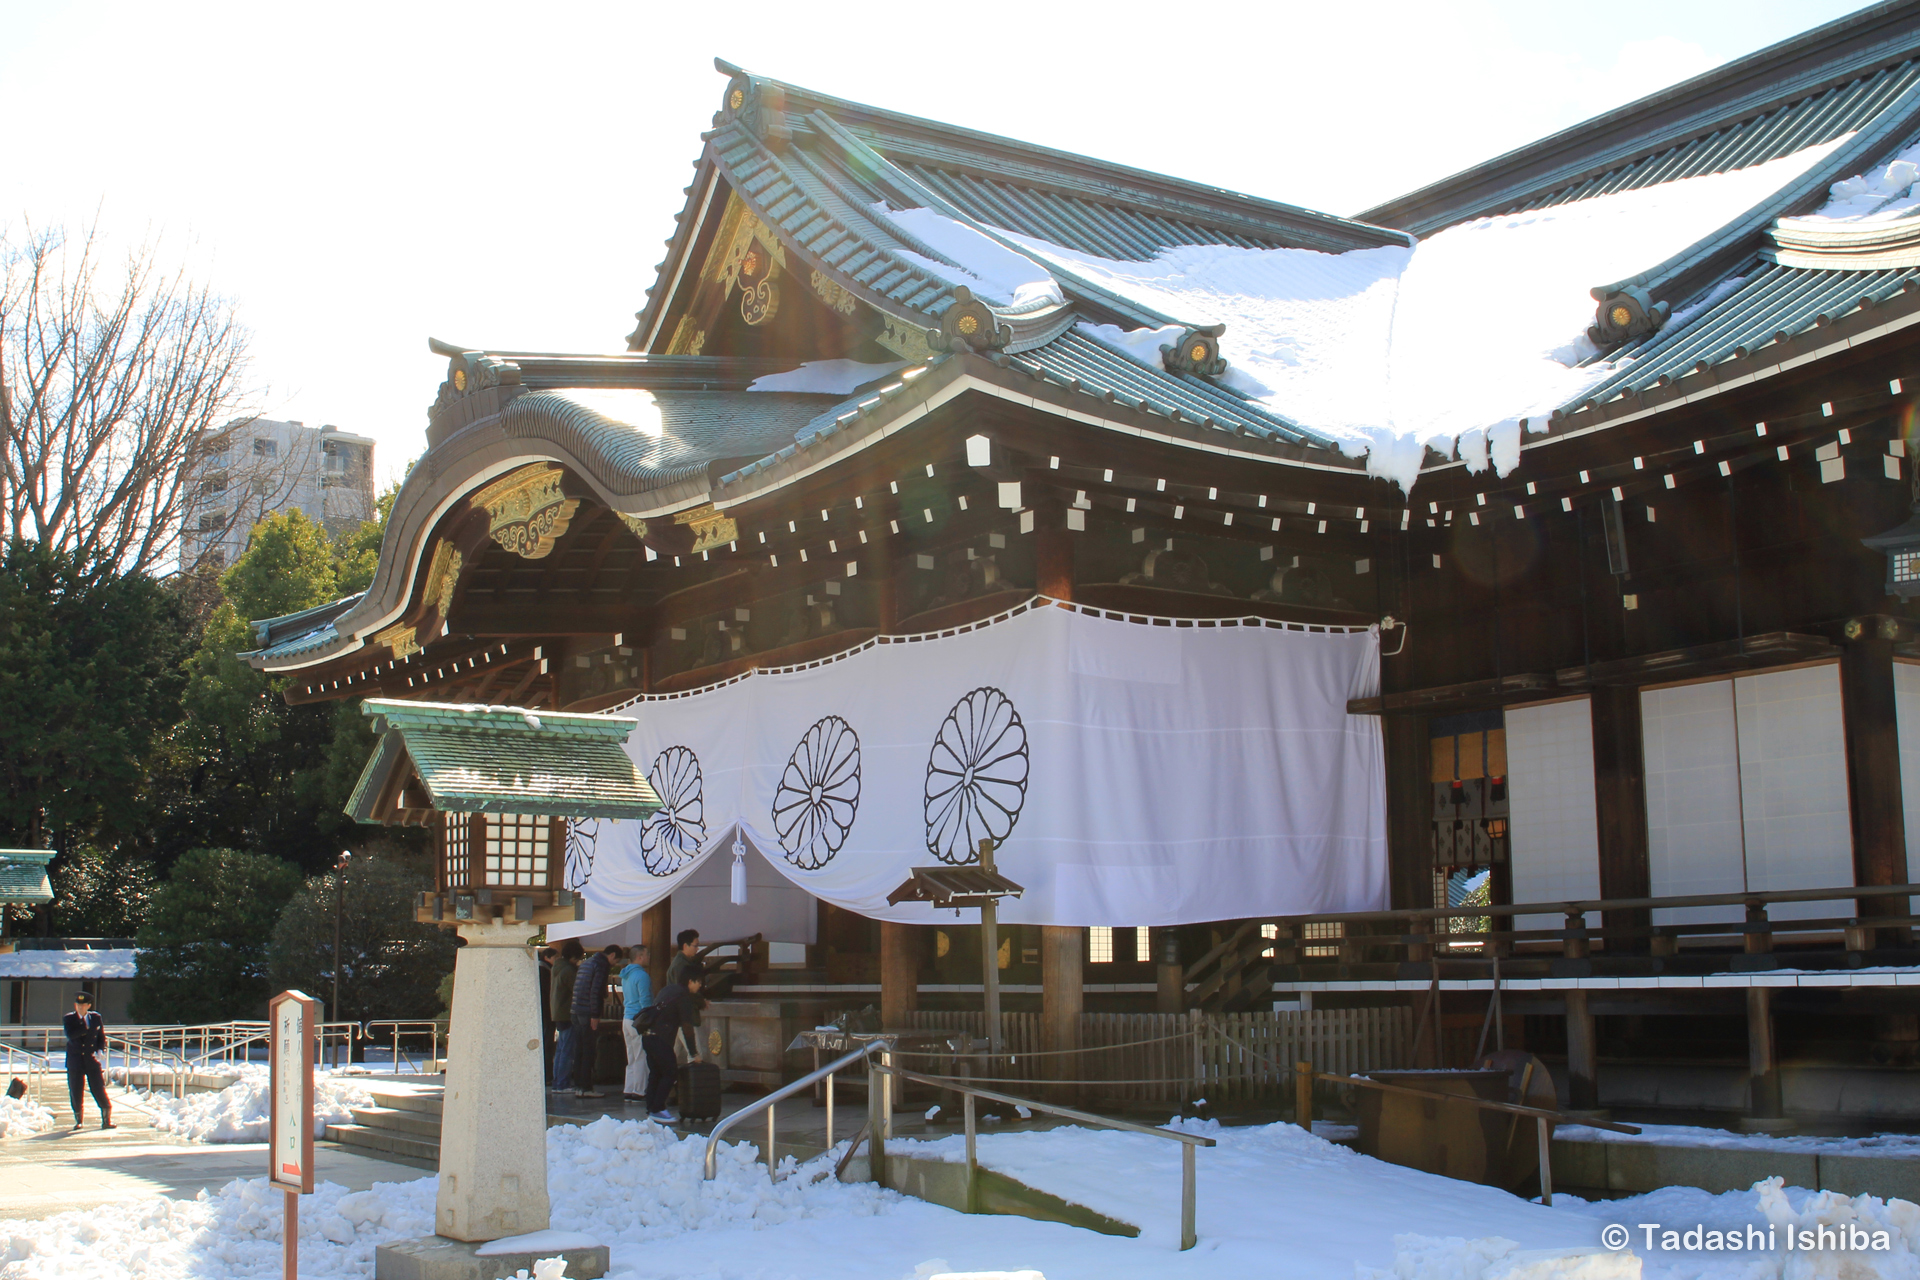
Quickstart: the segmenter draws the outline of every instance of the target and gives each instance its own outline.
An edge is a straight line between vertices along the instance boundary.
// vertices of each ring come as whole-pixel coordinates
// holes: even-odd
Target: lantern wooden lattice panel
[[[471,832],[473,815],[461,813],[442,814],[441,832],[440,887],[443,892],[471,887]]]
[[[505,888],[546,888],[550,886],[551,842],[552,822],[545,816],[487,814],[486,821],[484,875],[487,886]]]

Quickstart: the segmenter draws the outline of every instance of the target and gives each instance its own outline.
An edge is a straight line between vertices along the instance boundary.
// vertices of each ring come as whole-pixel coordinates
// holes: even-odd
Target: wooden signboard
[[[270,1059],[269,1183],[285,1191],[284,1275],[289,1280],[297,1276],[298,1196],[313,1191],[313,1120],[317,1042],[321,1017],[318,1001],[290,989],[272,998],[269,1005]]]

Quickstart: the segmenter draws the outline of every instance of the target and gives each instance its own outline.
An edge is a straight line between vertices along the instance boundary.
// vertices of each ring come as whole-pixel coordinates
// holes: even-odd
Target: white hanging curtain
[[[1347,699],[1378,692],[1378,632],[1292,629],[1250,618],[1223,625],[1125,621],[1043,602],[965,632],[875,643],[835,661],[753,674],[702,692],[642,699],[621,711],[639,721],[627,748],[666,806],[646,823],[600,823],[569,860],[568,876],[587,901],[586,920],[548,929],[554,938],[605,930],[665,897],[712,853],[737,856],[740,839],[808,894],[871,917],[918,924],[952,917],[923,904],[887,905],[912,866],[973,861],[981,838],[998,840],[997,866],[1027,891],[1000,911],[1008,924],[1159,926],[1274,914],[1382,909],[1388,901],[1380,720],[1346,712]]]

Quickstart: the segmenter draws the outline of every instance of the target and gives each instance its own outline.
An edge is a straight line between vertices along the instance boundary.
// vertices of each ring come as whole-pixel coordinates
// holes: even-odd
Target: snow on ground
[[[1714,1128],[1678,1125],[1640,1124],[1641,1133],[1637,1136],[1576,1125],[1560,1125],[1553,1130],[1556,1140],[1593,1141],[1727,1148],[1785,1152],[1849,1153],[1920,1157],[1920,1135],[1887,1133],[1864,1137],[1846,1137],[1803,1135],[1776,1136],[1738,1133]]]
[[[1627,1201],[1587,1204],[1562,1196],[1551,1209],[1487,1188],[1386,1165],[1282,1124],[1237,1130],[1188,1121],[1221,1144],[1198,1153],[1199,1246],[1177,1251],[1178,1147],[1140,1135],[1072,1128],[981,1136],[982,1162],[1143,1226],[1139,1240],[1013,1217],[963,1215],[874,1187],[832,1181],[828,1156],[800,1165],[783,1160],[784,1180],[771,1184],[748,1144],[723,1145],[715,1182],[699,1176],[706,1141],[647,1124],[603,1118],[588,1126],[551,1128],[547,1137],[554,1231],[588,1234],[612,1247],[611,1280],[809,1280],[829,1274],[857,1280],[914,1280],[948,1272],[1038,1272],[1048,1280],[1190,1280],[1240,1274],[1305,1280],[1516,1280],[1516,1250],[1594,1248],[1605,1224],[1649,1222],[1720,1229],[1846,1222],[1888,1232],[1895,1246],[1886,1254],[1809,1255],[1641,1251],[1647,1280],[1906,1280],[1920,1274],[1920,1207],[1781,1188],[1777,1180],[1724,1196],[1673,1188]],[[236,1181],[194,1200],[132,1201],[40,1220],[0,1222],[0,1280],[264,1278],[280,1274],[282,1197],[259,1179]],[[352,1194],[328,1183],[301,1201],[301,1275],[311,1280],[370,1277],[377,1244],[431,1233],[437,1179],[425,1177]],[[896,1144],[922,1155],[956,1158],[960,1138]],[[1559,1267],[1560,1280],[1594,1280],[1608,1270]]]
[[[270,1071],[260,1064],[231,1064],[237,1082],[217,1092],[190,1093],[179,1099],[165,1094],[146,1094],[140,1100],[140,1106],[152,1115],[153,1128],[197,1142],[266,1142],[269,1128]],[[351,1107],[371,1107],[375,1100],[364,1087],[323,1069],[316,1072],[314,1117],[317,1125],[349,1123]]]
[[[1846,141],[1842,138],[1757,166],[1527,212],[1484,218],[1445,229],[1412,248],[1387,247],[1330,254],[1310,250],[1191,246],[1169,247],[1147,262],[1109,260],[1010,232],[1003,233],[1038,257],[1182,322],[1227,325],[1220,346],[1230,364],[1226,380],[1279,414],[1336,441],[1349,454],[1369,454],[1369,470],[1410,488],[1427,442],[1447,454],[1456,447],[1473,470],[1517,464],[1521,419],[1543,430],[1545,416],[1615,371],[1608,362],[1579,365],[1597,352],[1584,335],[1596,307],[1589,290],[1646,270],[1713,232],[1792,181]],[[1165,329],[1115,342],[1135,358],[1157,366]]]
[[[0,1093],[0,1139],[23,1136],[49,1130],[54,1126],[54,1116],[51,1110],[29,1098],[12,1098]]]

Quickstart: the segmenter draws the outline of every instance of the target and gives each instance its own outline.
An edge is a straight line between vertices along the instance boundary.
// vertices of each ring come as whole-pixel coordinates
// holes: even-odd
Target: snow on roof
[[[1634,274],[1713,234],[1844,144],[1849,135],[1766,164],[1455,225],[1410,248],[1386,247],[1331,254],[1310,250],[1177,245],[1144,262],[1105,259],[1009,232],[1003,233],[1039,257],[1152,310],[1197,324],[1224,323],[1221,349],[1231,365],[1221,381],[1367,461],[1369,471],[1411,489],[1427,445],[1462,457],[1470,469],[1508,471],[1518,462],[1521,420],[1543,431],[1548,414],[1616,371],[1584,336],[1594,314],[1590,289]],[[1126,332],[1089,325],[1089,332],[1155,366],[1167,330]]]
[[[0,979],[130,979],[136,976],[137,952],[131,949],[70,950],[21,950],[0,954]]]
[[[748,391],[810,393],[845,396],[862,386],[906,367],[907,361],[884,363],[865,363],[848,359],[807,361],[794,370],[761,376],[749,384]]]
[[[983,300],[1007,306],[1064,301],[1060,286],[1045,267],[1013,251],[976,230],[930,209],[919,208],[893,210],[882,202],[873,207],[923,243],[963,266],[960,270],[901,248],[893,252],[952,284],[965,285]]]

